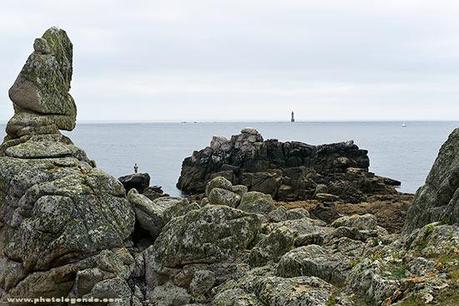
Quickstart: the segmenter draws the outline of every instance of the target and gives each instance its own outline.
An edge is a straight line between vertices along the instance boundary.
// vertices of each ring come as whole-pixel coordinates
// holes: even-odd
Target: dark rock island
[[[183,161],[181,175],[176,186],[185,193],[198,194],[204,192],[206,184],[213,178],[219,176],[224,177],[234,184],[246,185],[250,191],[258,191],[272,195],[277,200],[284,200],[289,201],[319,198],[331,198],[356,203],[365,201],[369,195],[382,194],[397,194],[395,187],[401,185],[398,181],[383,177],[377,176],[368,171],[370,162],[367,151],[361,149],[351,141],[347,142],[314,146],[299,142],[281,142],[277,140],[266,140],[254,129],[243,129],[239,135],[232,136],[230,140],[223,137],[213,137],[210,146],[195,152]]]

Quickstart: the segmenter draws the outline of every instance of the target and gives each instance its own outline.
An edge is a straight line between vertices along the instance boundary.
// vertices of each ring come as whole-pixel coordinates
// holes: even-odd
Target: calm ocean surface
[[[377,174],[390,177],[402,181],[401,192],[414,192],[423,184],[441,145],[455,127],[459,127],[459,122],[408,122],[406,128],[402,128],[401,122],[331,122],[263,123],[248,122],[238,123],[153,123],[79,124],[74,131],[65,133],[80,147],[86,151],[90,158],[96,160],[98,166],[114,176],[119,176],[132,173],[133,165],[137,161],[141,172],[148,172],[152,177],[151,185],[161,185],[166,192],[176,196],[180,192],[174,187],[180,173],[182,160],[193,152],[208,145],[213,135],[230,137],[245,127],[253,127],[259,130],[265,139],[273,138],[285,141],[292,140],[305,142],[311,144],[319,144],[353,140],[361,148],[368,150],[371,164],[371,170]],[[3,134],[4,125],[0,125]]]

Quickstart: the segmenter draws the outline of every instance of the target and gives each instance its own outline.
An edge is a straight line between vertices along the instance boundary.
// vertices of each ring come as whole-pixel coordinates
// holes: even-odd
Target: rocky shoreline
[[[159,187],[150,187],[148,174],[135,174],[117,179],[98,169],[95,162],[58,130],[73,130],[76,123],[76,107],[69,93],[72,74],[72,44],[64,30],[52,28],[34,42],[34,49],[10,91],[15,113],[7,127],[7,136],[0,147],[0,303],[15,305],[31,305],[11,298],[75,298],[100,301],[102,305],[157,306],[176,305],[254,306],[271,305],[457,305],[459,301],[459,174],[458,170],[459,130],[455,130],[443,146],[424,186],[414,196],[397,192],[395,187],[399,182],[370,173],[368,154],[351,142],[319,146],[263,139],[256,130],[246,129],[229,140],[216,137],[208,147],[185,159],[178,187],[192,194],[184,198],[166,196]],[[82,300],[76,305],[90,305]],[[60,305],[70,304],[61,300]]]

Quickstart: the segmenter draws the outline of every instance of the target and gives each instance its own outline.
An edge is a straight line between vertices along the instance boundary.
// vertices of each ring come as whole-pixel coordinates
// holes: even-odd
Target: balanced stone
[[[30,134],[46,134],[53,133],[58,129],[71,130],[75,127],[77,110],[73,98],[69,93],[72,76],[72,69],[73,47],[65,31],[54,27],[46,31],[41,38],[37,38],[34,43],[34,51],[30,56],[10,90],[9,95],[14,105],[15,114],[8,123],[7,134],[11,139]]]

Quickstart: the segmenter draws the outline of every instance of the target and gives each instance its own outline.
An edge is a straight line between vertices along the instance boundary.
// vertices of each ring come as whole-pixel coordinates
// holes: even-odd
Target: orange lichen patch
[[[337,213],[341,215],[365,214],[369,213],[376,216],[378,224],[386,229],[391,233],[399,233],[405,221],[406,213],[413,200],[413,194],[398,194],[390,197],[371,197],[367,202],[357,203],[359,204],[335,202]],[[303,200],[305,201],[285,202],[278,202],[278,206],[283,206],[289,209],[298,208],[303,208],[310,211],[320,202],[316,200]]]
[[[315,200],[307,200],[303,201],[285,202],[278,202],[278,205],[286,207],[288,209],[303,208],[309,210],[310,210],[316,206],[318,203],[319,205],[319,201]]]
[[[415,276],[406,278],[405,281],[410,284],[415,284],[424,283],[437,277],[439,276],[434,273],[428,273],[427,275],[423,276]]]

